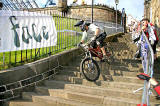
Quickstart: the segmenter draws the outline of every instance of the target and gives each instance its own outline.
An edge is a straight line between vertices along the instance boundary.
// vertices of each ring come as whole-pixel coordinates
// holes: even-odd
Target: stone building
[[[151,22],[159,27],[160,27],[160,0],[145,0],[144,7],[145,5],[144,12],[144,16],[145,18],[149,18]]]
[[[91,10],[92,11],[91,7],[93,6],[89,5],[83,5],[71,6],[67,6],[67,0],[58,0],[58,5],[55,7],[40,8],[34,9],[36,8],[28,10],[33,12],[37,11],[36,12],[46,13],[52,15],[56,13],[61,14],[64,16],[69,16],[73,18],[77,18],[87,20],[91,20],[91,14],[92,16],[91,12],[92,14]],[[116,20],[116,12],[114,8],[111,8],[105,5],[94,5],[94,20],[99,21],[103,21],[114,22],[115,24]],[[118,22],[120,25],[121,21],[121,12],[119,11],[117,12],[118,16]]]
[[[150,0],[144,0],[144,18],[146,18],[150,19]]]
[[[154,24],[157,30],[157,32],[159,36],[160,39],[160,0],[145,0],[144,7],[145,5],[144,12],[144,17],[149,18],[152,24],[153,23]]]
[[[150,18],[152,23],[158,26],[159,28],[160,26],[160,0],[152,0],[151,3],[151,17]]]

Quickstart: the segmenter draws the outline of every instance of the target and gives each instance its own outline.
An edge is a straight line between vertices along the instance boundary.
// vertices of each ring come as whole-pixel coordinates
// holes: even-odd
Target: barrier
[[[143,69],[145,74],[147,74],[151,77],[153,76],[153,72],[154,60],[154,54],[151,46],[148,40],[148,39],[143,31],[142,30],[141,41],[141,53],[142,63]],[[150,87],[150,83],[146,81],[144,81],[144,85],[143,89],[142,100],[141,106],[144,106],[145,103],[147,106],[150,106],[150,98],[151,92]]]

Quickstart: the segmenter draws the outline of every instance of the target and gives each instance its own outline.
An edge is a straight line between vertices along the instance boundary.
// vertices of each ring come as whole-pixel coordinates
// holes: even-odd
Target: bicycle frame
[[[96,58],[97,57],[102,60],[103,56],[103,54],[99,46],[96,47],[98,48],[89,48],[89,50],[93,56],[94,54]]]
[[[100,48],[100,46],[95,47],[97,48],[92,48],[87,45],[84,45],[88,47],[84,47],[85,51],[86,57],[91,57],[89,58],[96,57],[98,57],[101,61],[103,57],[103,54]]]

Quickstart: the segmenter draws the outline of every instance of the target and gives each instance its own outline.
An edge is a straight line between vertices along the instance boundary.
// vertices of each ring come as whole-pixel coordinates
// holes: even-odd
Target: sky
[[[126,15],[130,14],[135,18],[138,20],[141,20],[143,18],[144,12],[144,0],[119,0],[119,3],[117,8],[121,11],[123,7],[124,9],[125,7],[125,12],[128,14]],[[115,1],[116,0],[94,0],[94,3],[97,4],[97,3],[101,4],[105,4],[110,6],[116,8]],[[36,1],[39,5],[44,6],[47,0],[36,0]],[[93,0],[85,0],[85,4],[86,3],[89,5],[91,5],[92,1]],[[70,5],[73,1],[74,0],[68,0],[68,5]],[[76,3],[81,4],[81,0],[77,0],[79,1]],[[57,3],[58,0],[52,0]]]

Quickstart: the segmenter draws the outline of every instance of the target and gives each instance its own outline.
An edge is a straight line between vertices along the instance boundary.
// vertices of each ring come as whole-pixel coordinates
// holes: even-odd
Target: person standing
[[[157,57],[156,50],[156,46],[158,43],[159,39],[155,28],[153,24],[151,23],[150,23],[149,19],[145,18],[143,19],[142,20],[142,25],[143,23],[142,29],[147,37],[152,47],[154,54],[154,58],[156,61]]]

